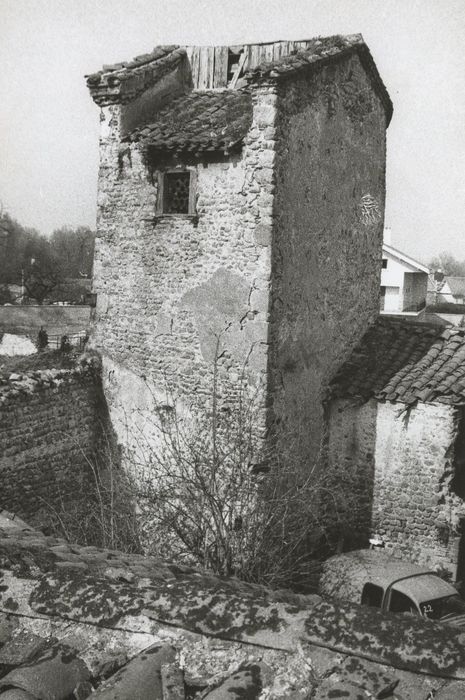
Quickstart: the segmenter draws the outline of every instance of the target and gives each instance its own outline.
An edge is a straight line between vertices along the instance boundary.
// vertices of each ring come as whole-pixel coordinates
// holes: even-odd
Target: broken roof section
[[[462,406],[465,402],[465,328],[449,328],[445,330],[440,326],[424,323],[413,323],[407,320],[380,317],[368,330],[361,341],[330,384],[330,396],[335,397],[347,397],[365,400],[374,397],[381,400],[411,404],[418,402],[437,402]]]
[[[186,56],[185,50],[173,45],[156,47],[151,53],[136,57],[133,61],[111,65],[104,65],[102,70],[93,74],[86,76],[87,85],[95,102],[101,106],[112,104],[126,104],[141,94],[147,89],[177,67]]]
[[[372,82],[374,89],[384,105],[388,125],[392,114],[392,103],[367,46],[360,34],[345,36],[341,35],[297,41],[284,41],[236,46],[216,46],[198,47],[164,46],[156,47],[151,53],[136,57],[133,61],[106,66],[100,71],[87,77],[87,83],[94,101],[101,106],[118,103],[126,105],[176,69],[181,74],[185,92],[192,90],[205,90],[223,88],[234,89],[265,81],[272,82],[280,81],[301,72],[354,53],[358,55]]]

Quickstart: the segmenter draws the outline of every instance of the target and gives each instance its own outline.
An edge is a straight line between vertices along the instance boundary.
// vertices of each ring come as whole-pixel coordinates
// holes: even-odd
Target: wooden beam
[[[201,89],[209,89],[213,87],[214,56],[214,47],[207,46],[205,47],[200,47],[200,52],[198,88]]]
[[[214,88],[227,87],[228,54],[228,46],[216,46],[214,49],[214,70],[212,87]]]
[[[191,63],[191,67],[192,79],[194,88],[199,88],[199,77],[200,55],[200,47],[192,47]]]
[[[241,54],[238,66],[230,82],[229,86],[230,88],[234,88],[243,70],[244,64],[245,66],[246,56],[247,58],[245,50],[242,54]]]

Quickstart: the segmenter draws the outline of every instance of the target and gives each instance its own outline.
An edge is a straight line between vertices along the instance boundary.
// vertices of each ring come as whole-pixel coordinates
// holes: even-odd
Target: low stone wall
[[[11,374],[0,378],[0,506],[34,520],[47,521],[46,514],[53,509],[60,509],[70,498],[75,499],[84,495],[86,482],[91,476],[87,461],[97,447],[106,413],[101,387],[99,371],[95,360],[90,359],[68,369],[45,369]]]

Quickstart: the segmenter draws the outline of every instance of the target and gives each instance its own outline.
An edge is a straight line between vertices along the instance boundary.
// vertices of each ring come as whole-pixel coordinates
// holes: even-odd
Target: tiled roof
[[[456,296],[465,296],[465,277],[451,276],[446,275],[445,280],[449,286],[453,295]]]
[[[68,544],[63,540],[41,534],[7,512],[0,513],[0,700],[84,699],[90,696],[107,700],[118,698],[149,700],[200,698],[207,700],[271,697],[307,697],[316,690],[315,698],[333,697],[343,688],[350,687],[354,696],[388,697],[395,686],[400,695],[420,697],[426,673],[454,698],[459,691],[456,679],[465,680],[465,649],[460,630],[430,621],[427,626],[422,619],[400,617],[394,620],[379,611],[345,603],[278,591],[163,562],[157,558]],[[396,669],[409,671],[407,684]]]
[[[95,102],[101,106],[116,103],[127,103],[139,95],[174,69],[186,56],[186,50],[174,45],[156,47],[151,53],[136,57],[133,61],[104,66],[101,71],[86,76],[87,85]]]
[[[356,52],[373,80],[374,85],[385,107],[388,125],[392,115],[393,108],[391,100],[377,69],[369,50],[365,43],[361,34],[353,35],[337,35],[329,37],[319,37],[314,39],[312,44],[308,48],[300,50],[295,53],[281,58],[277,61],[265,62],[247,72],[244,77],[249,82],[259,82],[270,79],[281,80],[293,75],[299,71],[305,70],[316,64],[342,56],[346,54]]]
[[[388,124],[392,115],[392,102],[379,74],[369,50],[360,34],[353,35],[338,35],[305,41],[307,47],[285,55],[276,60],[261,63],[248,69],[242,78],[240,77],[236,87],[265,80],[279,80],[293,75],[297,72],[322,62],[326,62],[350,53],[357,53],[372,81],[373,85],[384,105]],[[87,76],[87,83],[94,101],[101,106],[116,103],[128,103],[178,66],[182,61],[187,60],[188,52],[186,48],[197,48],[171,45],[155,47],[152,52],[135,58],[131,61],[104,66],[102,70]],[[216,86],[214,82],[199,83],[194,77],[194,87]],[[198,71],[191,65],[191,79]],[[244,45],[244,49],[262,45]],[[281,44],[288,44],[293,42],[276,42],[277,46]],[[222,56],[227,55],[228,47],[223,47],[226,51]]]
[[[465,403],[465,329],[456,327],[445,329],[436,325],[411,322],[407,320],[380,317],[368,331],[330,384],[330,396],[335,397],[351,397],[366,400],[372,397],[387,401],[411,404],[417,402],[438,402],[457,405]]]
[[[101,76],[106,73],[111,73],[118,72],[119,74],[123,71],[129,71],[141,67],[165,57],[180,47],[177,45],[161,45],[154,48],[153,51],[136,57],[132,61],[120,62],[113,64],[104,65],[101,71],[88,76],[87,77],[87,82],[93,83],[97,81],[97,76]]]
[[[143,145],[163,150],[196,152],[201,151],[228,151],[238,146],[250,128],[252,117],[251,95],[246,91],[223,90],[221,91],[194,91],[172,100],[167,107],[159,112],[155,122],[131,133],[129,139],[140,141]]]

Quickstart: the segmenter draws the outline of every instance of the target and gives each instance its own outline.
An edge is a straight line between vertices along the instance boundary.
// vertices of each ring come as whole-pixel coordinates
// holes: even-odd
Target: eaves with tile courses
[[[399,402],[410,405],[419,401],[428,403],[435,402],[456,405],[465,405],[465,329],[455,327],[444,330],[440,326],[423,323],[414,323],[408,320],[380,317],[368,330],[359,344],[331,382],[329,391],[330,397],[350,397],[366,401],[372,397],[389,402]]]
[[[143,128],[133,131],[128,138],[133,141],[139,141],[144,147],[177,152],[181,151],[193,153],[200,151],[230,151],[239,146],[249,130],[252,120],[252,104],[250,94],[246,91],[223,90],[221,91],[194,91],[172,100],[167,107],[159,112],[155,122]]]
[[[387,616],[377,610],[323,599],[316,595],[303,596],[219,577],[187,567],[164,563],[158,559],[96,548],[73,545],[34,530],[5,511],[0,514],[0,700],[84,700],[90,695],[115,700],[156,700],[204,698],[210,700],[269,697],[290,700],[312,698],[349,697],[409,697],[425,700],[433,694],[436,700],[457,697],[465,690],[465,649],[461,630],[420,618]]]
[[[87,85],[95,102],[100,106],[118,103],[125,104],[131,101],[176,68],[186,56],[186,50],[175,45],[157,47],[150,53],[135,57],[133,61],[104,66],[101,71],[86,76]]]

